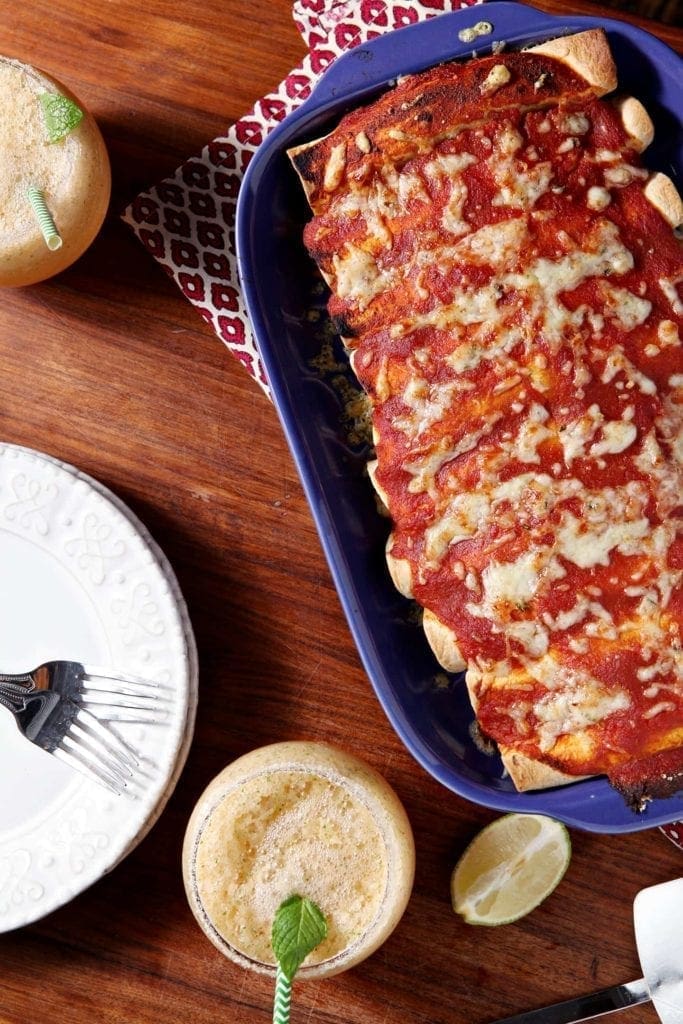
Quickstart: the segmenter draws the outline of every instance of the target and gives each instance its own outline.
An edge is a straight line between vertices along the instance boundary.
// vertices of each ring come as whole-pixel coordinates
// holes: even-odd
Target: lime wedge
[[[54,143],[60,141],[76,128],[84,116],[82,110],[71,100],[59,93],[42,93],[39,97],[43,111],[49,142]]]
[[[537,907],[555,888],[565,873],[571,857],[571,842],[566,827],[558,821],[542,815],[509,814],[494,821],[480,832],[462,854],[451,875],[451,894],[453,909],[469,924],[495,926],[516,921]]]

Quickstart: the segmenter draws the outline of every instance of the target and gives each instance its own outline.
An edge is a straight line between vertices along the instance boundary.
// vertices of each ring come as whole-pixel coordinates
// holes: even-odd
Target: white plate
[[[72,659],[163,682],[169,697],[168,713],[160,724],[121,723],[115,726],[141,759],[137,785],[119,798],[20,737],[11,714],[0,707],[0,933],[25,925],[60,907],[112,868],[142,839],[162,811],[182,769],[192,736],[197,696],[197,655],[191,627],[179,588],[169,564],[143,526],[123,503],[97,482],[55,459],[23,448],[0,444],[0,671],[25,671],[51,659]]]

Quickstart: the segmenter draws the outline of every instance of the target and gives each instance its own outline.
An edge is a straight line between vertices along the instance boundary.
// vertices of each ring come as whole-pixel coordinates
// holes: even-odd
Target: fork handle
[[[35,686],[31,675],[18,675],[0,674],[0,695],[3,699],[3,706],[8,707],[12,710],[21,711],[25,708],[27,698],[35,691]]]
[[[23,713],[28,711],[30,704],[37,705],[36,701],[47,701],[48,693],[43,690],[36,689],[31,675],[17,676],[11,676],[3,673],[0,677],[0,704],[10,710],[17,716],[22,717]],[[34,717],[35,706],[29,718]],[[59,695],[54,695],[59,701]],[[22,725],[26,724],[22,718]],[[50,707],[54,702],[50,701]]]
[[[27,691],[47,691],[52,689],[52,679],[49,665],[43,665],[29,672],[16,674],[0,673],[0,684],[15,685]],[[52,663],[53,667],[58,667],[61,663]]]
[[[31,700],[38,698],[42,699],[40,695],[31,690],[13,683],[6,683],[0,680],[0,704],[12,712],[17,717],[21,717],[22,713],[26,711]]]
[[[24,698],[20,698],[21,704],[16,703],[1,691],[0,692],[0,705],[15,713],[23,709],[24,703]]]
[[[20,711],[25,708],[27,700],[31,695],[34,689],[11,683],[6,683],[0,679],[0,700],[4,706],[16,711]]]
[[[32,675],[28,673],[14,674],[0,673],[0,689],[19,689],[24,692],[30,691],[35,688],[35,682]]]
[[[46,722],[57,706],[62,704],[66,707],[70,702],[62,702],[59,694],[53,691],[37,690],[28,690],[13,683],[6,683],[0,682],[0,706],[7,708],[14,716],[20,729],[29,740],[36,742]],[[73,717],[73,712],[77,710],[76,706],[72,704],[73,711],[67,711],[67,717]],[[50,744],[40,743],[45,749],[52,750]]]

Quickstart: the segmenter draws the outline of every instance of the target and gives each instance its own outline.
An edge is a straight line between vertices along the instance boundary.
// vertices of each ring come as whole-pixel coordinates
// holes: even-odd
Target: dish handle
[[[405,74],[413,73],[443,61],[471,57],[474,50],[488,53],[493,43],[505,42],[513,46],[517,40],[528,44],[530,35],[566,34],[570,29],[571,19],[562,20],[521,3],[494,0],[483,6],[479,4],[432,18],[410,27],[411,31],[405,33],[399,28],[373,39],[370,45],[360,45],[338,57],[324,73],[305,104],[306,115],[339,102],[340,98],[352,95],[356,98],[388,84],[396,78],[396,67],[405,68]],[[492,31],[472,41],[461,41],[459,33],[483,21],[492,24]]]

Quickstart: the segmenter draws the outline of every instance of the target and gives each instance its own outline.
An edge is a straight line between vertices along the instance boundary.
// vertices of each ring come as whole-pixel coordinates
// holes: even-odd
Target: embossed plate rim
[[[198,681],[197,651],[189,615],[177,581],[166,556],[134,513],[102,483],[55,457],[26,447],[0,443],[0,496],[8,478],[8,459],[14,460],[19,468],[34,467],[43,480],[62,481],[85,519],[93,506],[106,511],[115,527],[136,547],[129,562],[138,580],[154,583],[153,598],[161,598],[163,630],[171,626],[167,659],[152,666],[155,673],[170,673],[172,701],[169,720],[164,727],[148,726],[139,749],[145,768],[149,759],[153,777],[139,798],[116,798],[77,774],[47,809],[42,821],[34,815],[25,825],[0,834],[0,934],[24,926],[64,905],[117,865],[144,838],[160,816],[175,787],[189,751],[196,712]],[[2,893],[14,863],[26,863],[26,855],[30,860],[19,891]],[[79,839],[78,827],[85,829],[79,861],[65,848],[70,837]],[[133,746],[139,743],[139,726],[119,726]],[[102,831],[105,825],[113,829],[111,837]],[[166,650],[166,636],[160,645]],[[0,499],[0,514],[5,509]]]

